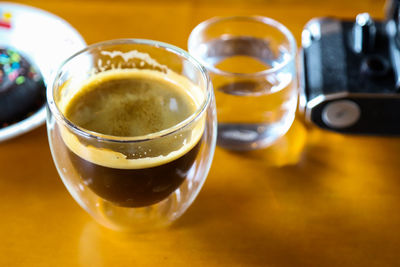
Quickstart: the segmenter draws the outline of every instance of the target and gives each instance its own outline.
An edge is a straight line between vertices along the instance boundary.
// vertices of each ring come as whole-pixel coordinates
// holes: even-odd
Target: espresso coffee
[[[115,72],[110,76],[103,76],[84,86],[69,102],[65,112],[66,117],[74,123],[88,130],[108,135],[119,136],[140,136],[158,132],[171,127],[184,120],[196,111],[196,104],[190,95],[181,88],[166,80],[144,75],[140,75],[130,76],[123,72],[121,73]]]
[[[175,126],[194,114],[199,107],[199,101],[191,90],[160,72],[140,70],[114,70],[97,74],[80,87],[73,96],[60,105],[60,109],[69,121],[81,128],[110,137],[140,137],[140,139],[151,139],[151,141],[138,143],[132,142],[104,141],[81,139],[72,135],[65,130],[60,132],[66,147],[67,154],[73,167],[87,186],[98,196],[119,206],[128,207],[142,207],[151,205],[161,201],[166,198],[179,187],[188,176],[201,146],[201,138],[204,126],[200,120],[193,128],[178,131],[170,136],[152,138],[153,135]]]

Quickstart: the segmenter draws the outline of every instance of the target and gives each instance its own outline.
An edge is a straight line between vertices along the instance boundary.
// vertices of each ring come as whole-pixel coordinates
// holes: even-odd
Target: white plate
[[[72,26],[62,19],[48,12],[35,8],[18,4],[3,2],[0,5],[0,22],[5,21],[11,25],[11,28],[4,27],[0,27],[0,47],[12,47],[28,56],[40,70],[46,84],[48,83],[53,71],[66,59],[74,53],[86,47],[86,43],[78,32]],[[39,126],[44,123],[46,116],[46,109],[44,105],[38,111],[22,121],[0,129],[0,142],[17,136],[27,132]]]

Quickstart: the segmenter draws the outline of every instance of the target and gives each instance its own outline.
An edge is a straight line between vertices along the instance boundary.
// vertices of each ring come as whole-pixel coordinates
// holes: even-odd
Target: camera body
[[[344,133],[395,135],[400,135],[400,46],[398,8],[399,1],[394,1],[389,10],[389,18],[383,21],[374,21],[367,13],[359,14],[355,21],[346,21],[330,18],[316,18],[307,23],[302,33],[302,51],[300,63],[303,70],[301,78],[300,106],[303,110],[307,121],[311,122],[322,128]]]

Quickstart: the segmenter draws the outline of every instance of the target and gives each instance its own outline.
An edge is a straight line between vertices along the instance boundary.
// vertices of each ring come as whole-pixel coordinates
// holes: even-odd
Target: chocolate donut
[[[32,64],[16,50],[11,48],[0,48],[0,128],[2,128],[24,119],[37,110],[45,103],[45,87],[42,76],[37,68]]]

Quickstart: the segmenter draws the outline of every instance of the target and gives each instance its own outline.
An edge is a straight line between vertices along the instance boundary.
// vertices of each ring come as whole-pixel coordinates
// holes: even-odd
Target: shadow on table
[[[46,128],[43,126],[25,135],[0,143],[0,206],[2,214],[0,235],[3,243],[3,255],[24,255],[18,258],[11,258],[15,264],[24,263],[28,266],[34,264],[40,265],[45,263],[49,266],[57,266],[59,259],[64,259],[67,252],[76,241],[80,229],[89,218],[68,193],[57,173],[56,169],[52,160],[47,140]],[[67,261],[63,263],[67,265],[71,262]]]
[[[259,158],[260,151],[247,157],[219,150],[214,163],[233,162],[225,168],[212,169],[208,181],[194,204],[175,225],[175,229],[188,228],[197,247],[209,252],[213,251],[214,264],[230,262],[235,265],[266,266],[336,266],[341,265],[366,266],[394,266],[400,263],[396,256],[400,241],[400,186],[398,174],[400,160],[384,155],[400,152],[400,141],[395,139],[349,136],[327,133],[316,130],[309,133],[307,144],[300,149],[301,153],[294,157],[286,164],[262,164],[268,155]],[[236,164],[238,157],[242,157],[241,164]]]

